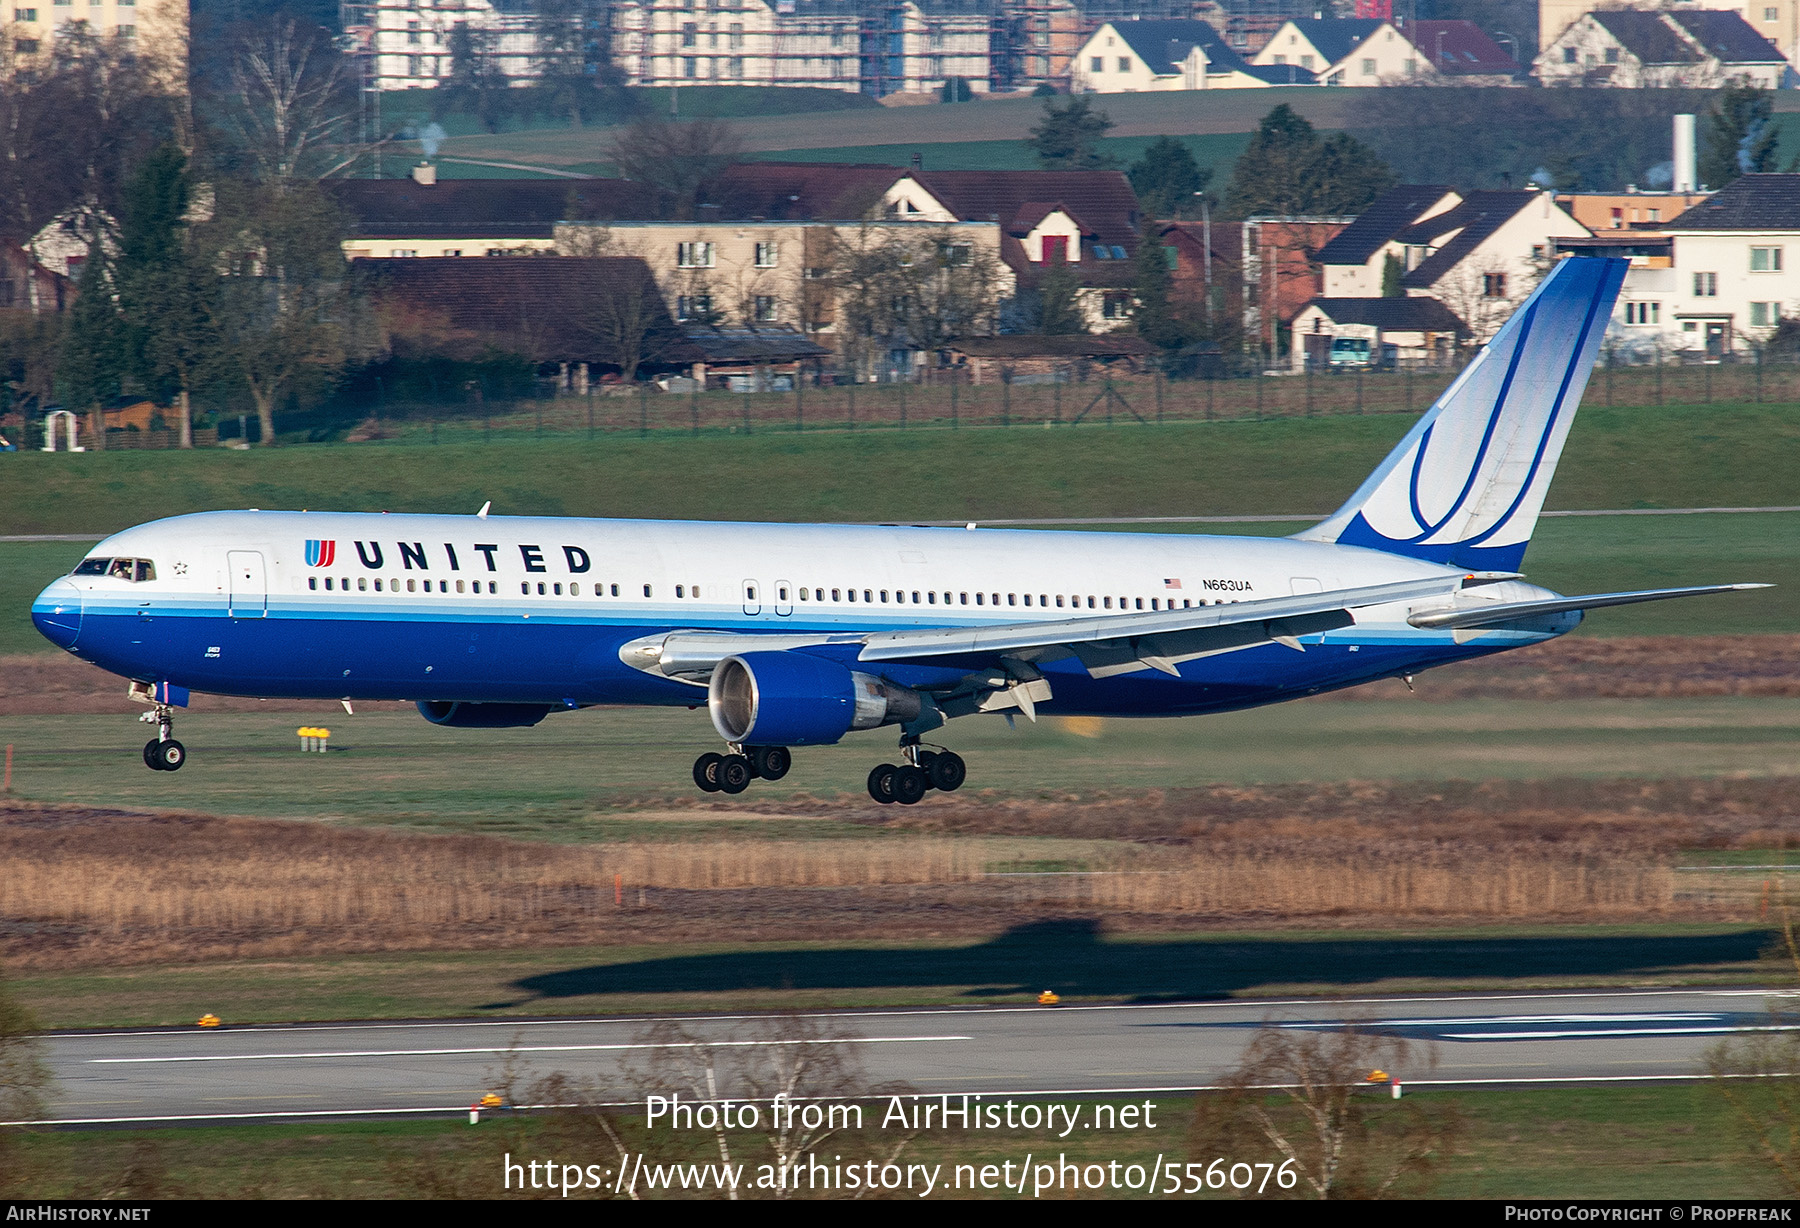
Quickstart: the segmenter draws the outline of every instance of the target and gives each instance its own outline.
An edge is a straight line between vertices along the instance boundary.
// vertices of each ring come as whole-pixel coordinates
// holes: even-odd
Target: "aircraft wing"
[[[1273,642],[1302,651],[1300,637],[1352,625],[1351,608],[1450,596],[1459,582],[1458,576],[1439,577],[1285,597],[1167,610],[975,627],[925,628],[887,632],[783,635],[690,629],[649,636],[621,646],[619,657],[630,666],[694,685],[705,685],[718,661],[737,653],[856,645],[860,662],[939,661],[964,666],[996,668],[1015,674],[1035,674],[1030,662],[1077,656],[1095,678],[1150,668],[1174,675],[1178,662]]]
[[[1465,606],[1454,609],[1413,613],[1407,620],[1412,626],[1424,629],[1462,629],[1483,627],[1549,614],[1693,596],[1773,587],[1767,584],[1745,583],[1594,594],[1538,601],[1499,603],[1478,607]]]
[[[1303,651],[1299,637],[1352,625],[1351,609],[1449,595],[1459,582],[1455,577],[1438,577],[1325,592],[1170,610],[980,627],[923,628],[873,633],[865,637],[858,659],[867,662],[918,661],[943,658],[966,662],[970,656],[1027,663],[1076,655],[1095,678],[1149,668],[1175,675],[1178,662],[1273,642]]]

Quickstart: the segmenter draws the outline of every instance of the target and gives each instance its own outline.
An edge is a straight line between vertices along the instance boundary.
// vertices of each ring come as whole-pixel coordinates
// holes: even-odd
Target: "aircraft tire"
[[[788,774],[792,764],[792,754],[788,748],[780,746],[751,747],[750,761],[757,777],[774,782]]]
[[[156,757],[156,753],[160,745],[159,739],[152,739],[146,743],[143,749],[143,760],[146,766],[153,770],[163,770]]]
[[[915,804],[924,797],[928,787],[928,783],[922,770],[911,765],[903,765],[895,769],[892,781],[892,789],[894,800],[903,805]]]
[[[727,794],[737,794],[743,792],[748,786],[753,778],[753,771],[749,760],[743,755],[733,755],[724,756],[716,772],[716,777],[720,789]]]
[[[868,791],[873,800],[882,804],[892,804],[895,800],[893,785],[894,776],[897,770],[893,764],[880,764],[870,771],[868,779]]]
[[[957,753],[946,751],[932,756],[931,762],[922,765],[932,788],[949,793],[960,788],[966,778],[966,763]]]
[[[704,792],[718,792],[721,788],[717,775],[718,769],[724,757],[716,753],[709,753],[698,756],[693,767],[693,781]]]
[[[177,740],[171,739],[156,744],[157,748],[154,754],[156,765],[161,771],[178,771],[185,763],[187,758],[184,745]]]

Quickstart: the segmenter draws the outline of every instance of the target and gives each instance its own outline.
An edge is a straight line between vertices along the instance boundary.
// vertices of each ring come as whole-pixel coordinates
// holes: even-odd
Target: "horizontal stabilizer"
[[[1551,614],[1694,596],[1773,587],[1767,584],[1749,583],[1595,594],[1540,601],[1501,603],[1482,608],[1471,608],[1415,613],[1408,618],[1409,625],[1423,629],[1461,629],[1496,625]]]

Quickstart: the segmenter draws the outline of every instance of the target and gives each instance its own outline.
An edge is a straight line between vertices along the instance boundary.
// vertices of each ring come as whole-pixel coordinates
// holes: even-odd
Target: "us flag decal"
[[[328,567],[334,564],[335,556],[335,540],[307,540],[305,544],[306,565],[314,567]]]

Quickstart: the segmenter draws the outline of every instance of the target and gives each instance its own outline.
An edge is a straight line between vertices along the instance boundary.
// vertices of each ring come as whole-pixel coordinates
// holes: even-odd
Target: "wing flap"
[[[1594,594],[1540,601],[1499,603],[1482,608],[1463,607],[1451,610],[1423,611],[1409,615],[1408,624],[1421,629],[1460,629],[1490,626],[1558,613],[1694,596],[1772,587],[1766,584],[1748,583]]]

